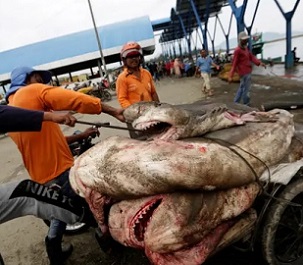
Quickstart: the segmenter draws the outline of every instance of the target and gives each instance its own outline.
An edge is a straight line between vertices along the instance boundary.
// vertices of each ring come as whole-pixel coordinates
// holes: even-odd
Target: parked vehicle
[[[100,81],[102,82],[98,82],[96,86],[93,86],[93,89],[88,92],[88,94],[99,98],[103,101],[110,101],[112,98],[112,96],[108,90],[109,90],[110,85],[107,79],[105,78]]]
[[[253,206],[257,213],[257,219],[251,230],[241,231],[240,240],[238,240],[237,247],[239,249],[239,242],[245,243],[239,250],[246,251],[261,250],[265,261],[270,265],[294,265],[303,264],[303,169],[301,168],[293,178],[288,185],[276,184],[271,184],[264,188],[263,192],[258,196]]]
[[[116,91],[116,81],[112,81],[109,86],[109,89],[112,91]]]
[[[94,84],[89,83],[89,86],[85,85],[80,87],[78,86],[74,88],[75,91],[96,97],[100,98],[103,101],[110,101],[112,98],[112,96],[109,91],[110,84],[106,78],[102,78],[100,82],[97,82],[97,84],[93,83]]]
[[[4,261],[0,252],[0,265],[4,265]]]

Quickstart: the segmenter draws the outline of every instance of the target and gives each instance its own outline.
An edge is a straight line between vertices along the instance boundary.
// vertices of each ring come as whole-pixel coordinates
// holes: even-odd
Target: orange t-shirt
[[[73,165],[73,158],[65,138],[58,124],[51,122],[43,122],[41,132],[26,132],[10,133],[9,135],[16,144],[21,153],[25,167],[28,171],[31,178],[41,184],[45,183],[55,178]],[[101,111],[101,100],[90,96],[73,91],[62,89],[64,88],[50,86],[36,83],[21,88],[14,94],[9,97],[9,105],[27,109],[44,111],[59,110],[73,110],[81,113],[94,114],[99,114]]]
[[[140,68],[140,74],[141,78],[140,79],[134,75],[130,73],[126,67],[123,72],[118,76],[116,83],[116,87],[118,100],[122,108],[126,108],[131,105],[137,102],[144,101],[153,101],[152,96],[155,92],[155,88],[151,74],[146,69]]]

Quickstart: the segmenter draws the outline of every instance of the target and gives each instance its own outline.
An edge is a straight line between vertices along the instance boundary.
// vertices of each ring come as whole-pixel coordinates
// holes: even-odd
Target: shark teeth
[[[160,121],[149,121],[151,122],[140,123],[135,126],[136,129],[142,130],[146,130],[157,125],[161,123]]]
[[[143,241],[144,239],[144,235],[147,227],[151,219],[153,214],[156,209],[160,204],[162,200],[163,199],[158,199],[143,207],[140,211],[136,216],[135,219],[135,221],[132,226],[133,230],[135,236],[138,241]]]

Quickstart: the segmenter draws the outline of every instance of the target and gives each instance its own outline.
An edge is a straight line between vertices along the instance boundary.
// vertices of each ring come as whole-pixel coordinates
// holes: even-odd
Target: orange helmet
[[[125,58],[130,55],[139,54],[139,55],[143,56],[143,52],[141,47],[138,43],[134,42],[127,42],[122,48],[120,53],[121,57],[121,58]]]

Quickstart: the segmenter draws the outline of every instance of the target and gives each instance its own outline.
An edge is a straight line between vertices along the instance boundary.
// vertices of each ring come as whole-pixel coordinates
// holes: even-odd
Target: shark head
[[[272,122],[277,120],[274,113],[268,112],[267,113],[261,112],[233,109],[222,103],[203,105],[192,105],[196,108],[191,109],[176,105],[172,105],[167,103],[149,102],[139,102],[130,106],[124,111],[124,115],[127,122],[132,124],[135,129],[140,130],[151,139],[172,140],[182,139],[191,137],[202,136],[209,132],[236,126],[243,125],[248,122]]]
[[[124,115],[127,122],[132,123],[132,125],[135,129],[142,130],[144,134],[148,135],[152,139],[160,139],[164,140],[179,139],[182,134],[184,130],[188,126],[192,119],[192,115],[187,111],[183,109],[166,103],[150,102],[139,102],[134,104],[129,107],[124,111]]]
[[[223,223],[231,220],[242,213],[251,206],[259,191],[259,186],[255,183],[240,187],[218,192],[200,193],[202,192],[162,194],[118,202],[111,207],[109,218],[109,226],[110,232],[114,239],[126,246],[143,249],[148,253],[173,254],[188,248],[194,248],[204,240],[204,244],[211,245],[209,242],[214,242],[222,236],[220,229],[216,230]],[[200,256],[205,256],[202,252]],[[206,241],[203,239],[207,237]]]

